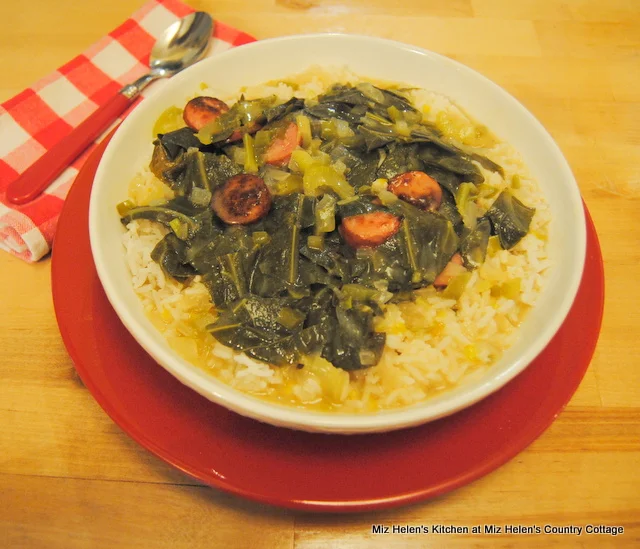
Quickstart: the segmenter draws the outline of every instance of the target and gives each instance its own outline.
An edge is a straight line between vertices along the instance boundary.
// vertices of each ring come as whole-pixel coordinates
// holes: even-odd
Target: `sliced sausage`
[[[271,195],[262,178],[251,174],[239,174],[230,178],[220,187],[214,191],[211,204],[212,208],[221,220],[228,224],[248,224],[256,222],[267,214],[271,205]]]
[[[438,208],[442,200],[442,190],[437,181],[422,171],[411,171],[396,175],[390,180],[387,189],[403,200],[423,210],[429,210],[433,211]]]
[[[466,271],[465,267],[463,265],[463,261],[462,257],[459,253],[455,253],[452,257],[443,270],[436,278],[433,284],[437,288],[445,288],[450,283],[452,279]]]
[[[379,211],[367,213],[343,218],[339,231],[349,246],[354,248],[375,247],[380,245],[397,233],[401,225],[401,219],[387,212]]]
[[[200,96],[189,101],[185,107],[183,113],[183,119],[188,126],[195,131],[199,131],[203,127],[225,113],[229,111],[229,106],[224,102],[217,98],[205,96]]]
[[[288,163],[292,153],[301,142],[301,136],[295,123],[290,123],[287,127],[282,137],[275,137],[267,149],[264,156],[265,163],[282,166]]]

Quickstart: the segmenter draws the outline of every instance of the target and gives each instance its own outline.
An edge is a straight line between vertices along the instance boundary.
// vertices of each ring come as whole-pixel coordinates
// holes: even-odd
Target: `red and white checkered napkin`
[[[167,26],[195,10],[177,0],[151,0],[125,22],[86,51],[21,93],[0,105],[0,248],[10,252],[27,261],[37,261],[49,252],[65,197],[80,168],[98,141],[57,178],[55,182],[38,198],[20,207],[6,202],[6,189],[12,181],[44,153],[123,87],[148,71],[149,54],[156,40]],[[216,21],[214,38],[208,56],[255,40],[251,36]],[[161,81],[150,86],[155,89],[165,83]]]

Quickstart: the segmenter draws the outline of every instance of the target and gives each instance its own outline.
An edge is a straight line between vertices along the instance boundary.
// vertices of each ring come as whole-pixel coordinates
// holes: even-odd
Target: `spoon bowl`
[[[149,65],[152,70],[164,72],[163,76],[169,76],[196,62],[203,56],[209,42],[208,38],[212,35],[214,22],[211,17],[203,12],[195,12],[169,26],[151,50]]]

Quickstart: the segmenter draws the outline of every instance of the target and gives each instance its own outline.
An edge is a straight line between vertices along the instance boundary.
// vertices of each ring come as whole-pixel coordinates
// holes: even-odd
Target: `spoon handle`
[[[14,204],[23,204],[34,199],[42,193],[64,169],[68,167],[97,137],[101,135],[118,116],[135,100],[128,97],[122,93],[118,93],[66,136],[19,176],[17,180],[8,186],[6,197],[8,201]]]

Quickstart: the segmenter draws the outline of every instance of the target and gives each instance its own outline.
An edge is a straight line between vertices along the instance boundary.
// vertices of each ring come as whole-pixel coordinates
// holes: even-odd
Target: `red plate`
[[[120,322],[104,294],[92,261],[88,233],[88,203],[94,175],[106,143],[106,139],[85,165],[72,188],[59,221],[52,259],[52,286],[55,309],[62,337],[82,380],[104,410],[129,435],[160,458],[201,481],[225,491],[254,500],[291,508],[339,512],[387,508],[436,496],[462,486],[501,466],[530,444],[552,423],[576,390],[590,362],[597,341],[603,310],[604,277],[601,253],[593,224],[587,212],[587,253],[585,269],[578,295],[567,319],[549,345],[528,368],[504,388],[474,406],[445,419],[414,428],[383,434],[343,436],[304,433],[270,426],[239,416],[205,399],[176,380],[146,354]]]

